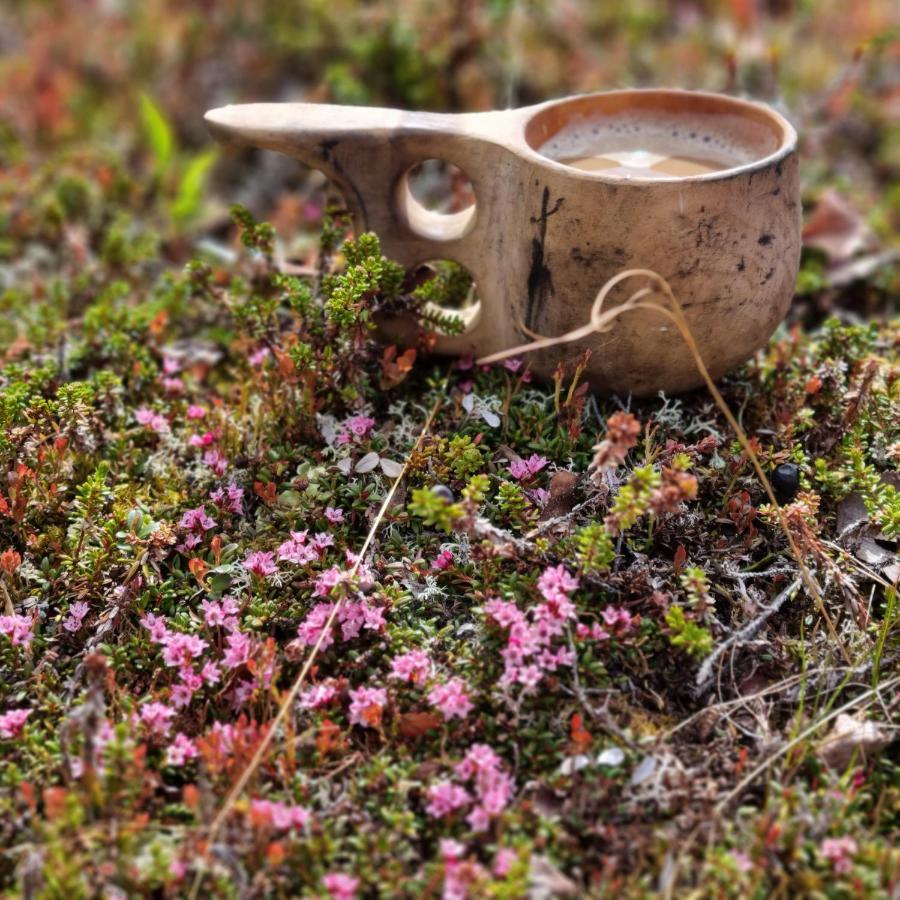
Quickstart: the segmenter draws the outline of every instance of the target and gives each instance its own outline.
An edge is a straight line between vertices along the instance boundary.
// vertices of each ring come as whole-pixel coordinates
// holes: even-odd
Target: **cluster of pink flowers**
[[[138,423],[158,433],[164,433],[169,431],[169,422],[167,418],[147,407],[140,407],[135,412],[135,418]]]
[[[178,732],[167,749],[166,754],[166,764],[172,766],[179,767],[183,766],[186,762],[198,756],[198,750],[194,742],[182,732]]]
[[[305,828],[311,819],[311,815],[308,809],[303,806],[265,799],[253,799],[250,803],[250,809],[251,819],[258,824],[263,824],[278,830],[286,830],[292,828]]]
[[[270,551],[253,551],[247,553],[243,563],[245,569],[250,572],[260,577],[266,577],[275,573],[279,570],[274,558],[274,553]]]
[[[635,620],[627,611],[620,607],[608,606],[601,613],[604,625],[596,622],[589,626],[584,623],[579,623],[576,627],[576,636],[581,639],[589,638],[594,640],[603,641],[610,639],[613,635],[620,637],[629,632],[633,626]]]
[[[344,445],[350,443],[354,440],[361,441],[369,436],[376,423],[374,419],[368,416],[360,415],[350,417],[342,423],[340,431],[337,436],[336,441],[337,445]]]
[[[446,549],[440,552],[431,563],[431,568],[438,571],[446,570],[452,563],[454,558],[452,552]]]
[[[360,883],[359,879],[354,876],[348,875],[344,873],[332,872],[325,875],[323,879],[323,884],[328,891],[333,900],[354,900]]]
[[[858,845],[850,835],[838,838],[828,838],[823,841],[820,848],[821,855],[833,864],[834,871],[839,874],[846,874],[852,870],[853,866],[852,858],[858,851]]]
[[[194,668],[194,661],[200,658],[210,643],[196,635],[169,631],[165,617],[150,613],[141,618],[141,624],[148,629],[152,641],[162,646],[163,660],[168,667],[178,667],[179,681],[172,687],[170,698],[175,708],[183,708],[189,705],[194,695],[204,684],[213,685],[219,682],[222,676],[220,663],[213,660],[206,660],[198,673]],[[210,628],[223,627],[227,632],[221,665],[230,670],[236,669],[249,661],[256,652],[257,642],[249,635],[240,630],[237,618],[239,607],[233,598],[223,597],[221,601],[202,601],[205,622]],[[267,671],[259,674],[267,677]]]
[[[171,721],[176,714],[174,709],[157,701],[147,701],[141,707],[138,718],[150,735],[162,738],[168,736],[171,726]]]
[[[179,523],[179,527],[190,532],[204,532],[216,527],[217,523],[206,512],[202,505],[184,512]]]
[[[467,900],[472,896],[478,896],[479,882],[485,882],[489,875],[485,868],[473,857],[466,858],[466,847],[458,841],[450,839],[442,839],[440,843],[440,853],[444,868],[444,880],[442,892],[442,900]],[[505,878],[517,858],[515,851],[501,847],[496,854],[491,873],[498,878]]]
[[[303,709],[318,709],[331,704],[338,698],[338,689],[332,681],[328,680],[312,686],[303,692],[298,699],[298,705]]]
[[[195,447],[208,447],[213,445],[218,439],[220,435],[220,429],[213,431],[208,431],[202,434],[192,434],[188,440],[189,445]]]
[[[464,719],[471,710],[473,705],[464,688],[464,684],[460,678],[453,678],[445,683],[434,686],[428,694],[428,702],[439,710],[446,721],[456,718]]]
[[[333,620],[340,626],[342,641],[351,640],[359,636],[363,629],[379,633],[385,629],[385,608],[371,605],[364,599],[357,601],[344,601],[338,608]],[[302,644],[312,646],[317,643],[331,617],[335,606],[334,602],[320,602],[315,605],[298,628],[297,637]],[[329,629],[323,636],[320,647],[324,650],[333,644],[335,639],[333,629]]]
[[[510,775],[505,771],[500,757],[486,744],[474,744],[462,760],[454,768],[454,774],[462,784],[449,780],[433,785],[428,792],[427,813],[436,818],[443,818],[462,808],[471,807],[466,820],[473,831],[482,832],[489,828],[490,821],[505,810],[513,796],[515,785]]]
[[[525,481],[531,479],[539,472],[548,465],[549,460],[544,457],[537,454],[533,454],[527,459],[519,459],[510,463],[510,472],[514,478],[520,481]]]
[[[186,414],[186,418],[190,420],[199,420],[205,418],[207,410],[203,406],[195,404],[191,404],[187,407]]]
[[[564,637],[566,624],[576,617],[576,609],[569,596],[578,586],[578,580],[560,565],[546,569],[538,581],[538,587],[545,601],[529,610],[531,620],[512,602],[494,598],[486,604],[485,611],[500,627],[508,629],[507,645],[502,651],[505,667],[501,682],[503,686],[520,684],[533,691],[547,672],[553,672],[560,666],[572,666],[576,657],[566,645],[555,643]]]
[[[228,469],[228,458],[216,448],[212,448],[204,453],[203,458],[203,462],[212,469],[216,476],[222,477]]]
[[[68,631],[75,632],[81,628],[84,619],[87,615],[89,611],[89,605],[85,602],[77,601],[69,605],[67,618],[63,622],[63,628]]]
[[[0,739],[7,740],[17,738],[21,733],[25,722],[32,712],[31,708],[8,710],[0,715]]]
[[[322,558],[327,548],[334,545],[333,536],[324,532],[317,533],[311,541],[308,538],[308,530],[291,532],[291,537],[280,545],[277,550],[278,560],[304,565],[317,561]]]
[[[176,376],[181,367],[178,360],[168,357],[163,357],[163,373],[160,379],[160,382],[167,393],[174,394],[181,394],[184,390],[184,383],[181,378]]]
[[[21,646],[28,647],[34,638],[32,618],[17,614],[0,616],[0,633],[9,637],[13,646]]]
[[[350,691],[350,704],[349,711],[351,724],[376,728],[380,726],[383,709],[387,703],[387,691],[382,688],[373,688],[366,686],[362,686]]]
[[[344,522],[344,512],[342,508],[335,508],[331,506],[327,506],[324,513],[326,520],[332,524],[340,524]]]
[[[413,650],[400,655],[394,658],[391,664],[391,671],[389,677],[414,684],[425,682],[431,674],[432,668],[432,661],[426,652],[421,650]]]
[[[240,516],[244,515],[243,501],[244,493],[244,489],[233,483],[225,487],[219,487],[210,492],[210,498],[217,506],[224,510]]]

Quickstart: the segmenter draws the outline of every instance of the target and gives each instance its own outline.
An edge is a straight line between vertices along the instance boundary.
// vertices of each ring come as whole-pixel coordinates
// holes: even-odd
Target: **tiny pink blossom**
[[[63,626],[67,631],[74,632],[80,629],[84,619],[87,615],[89,611],[89,606],[86,602],[76,601],[70,605],[67,618],[63,621]]]
[[[471,710],[473,705],[465,691],[463,682],[458,678],[454,678],[444,684],[435,686],[428,694],[428,702],[439,709],[445,720],[449,721],[453,718],[465,718]]]
[[[518,856],[516,852],[510,848],[500,848],[495,855],[492,871],[496,877],[502,878],[509,874],[510,870],[517,860]]]
[[[169,428],[168,420],[162,415],[155,412],[147,407],[140,407],[135,412],[135,418],[139,424],[143,425],[158,433],[168,432]]]
[[[413,650],[398,656],[392,659],[390,677],[415,684],[421,684],[429,677],[432,667],[431,659],[425,651],[419,650]]]
[[[207,410],[203,406],[195,404],[190,404],[187,408],[186,413],[186,417],[191,420],[197,420],[202,419],[206,416]]]
[[[277,565],[274,560],[274,553],[267,551],[254,551],[247,554],[244,561],[244,567],[249,571],[261,577],[265,577],[275,573],[278,569]]]
[[[13,646],[21,646],[28,647],[34,638],[33,629],[33,620],[29,617],[17,614],[0,616],[0,633],[9,637]]]
[[[217,435],[213,432],[208,431],[202,434],[194,434],[189,437],[188,442],[190,446],[199,447],[207,447],[212,445],[217,441]]]
[[[314,685],[301,694],[298,701],[299,706],[304,709],[317,709],[330,704],[337,698],[338,692],[336,688],[333,684],[326,682]]]
[[[32,712],[30,708],[22,709],[8,710],[0,715],[0,739],[8,740],[16,738],[21,734],[25,722]]]
[[[250,660],[255,648],[255,643],[251,637],[237,629],[230,633],[226,639],[227,648],[222,659],[222,665],[229,669],[237,668]]]
[[[330,872],[324,876],[323,883],[333,900],[354,900],[360,881],[356,877],[342,873],[334,872]]]
[[[190,739],[182,732],[178,732],[167,749],[166,754],[166,764],[172,766],[181,767],[189,760],[197,757],[198,751],[194,742]]]
[[[142,706],[139,716],[141,721],[151,734],[160,737],[166,737],[170,731],[172,719],[175,715],[175,711],[164,704],[153,701],[148,701]]]
[[[262,347],[257,350],[248,356],[248,360],[252,366],[257,367],[262,365],[270,355],[270,350],[266,347]]]
[[[538,581],[538,589],[547,601],[556,601],[561,597],[565,598],[570,593],[578,588],[579,584],[577,577],[570,575],[562,564],[557,566],[545,569]]]
[[[213,449],[206,451],[203,457],[204,463],[210,467],[218,477],[222,477],[227,469],[228,465],[228,459],[217,449]]]
[[[184,512],[179,522],[179,526],[184,529],[191,531],[204,531],[209,530],[215,527],[217,523],[211,517],[207,515],[203,506],[199,506],[193,509],[190,509]]]
[[[430,787],[428,791],[428,802],[426,806],[427,813],[434,818],[443,818],[472,802],[472,797],[465,788],[450,781],[444,781]]]
[[[828,838],[823,841],[820,847],[820,851],[823,857],[832,862],[835,872],[839,874],[845,874],[851,871],[853,867],[852,857],[858,852],[858,846],[855,840],[849,836],[835,838]]]
[[[325,510],[324,516],[331,524],[339,524],[344,522],[344,512],[342,508],[335,508],[329,505]]]
[[[439,553],[431,563],[431,568],[438,571],[446,570],[452,563],[454,558],[452,552],[448,548]]]
[[[251,813],[256,820],[267,824],[279,830],[285,830],[291,828],[306,828],[311,818],[311,814],[306,808],[295,804],[286,804],[280,801],[273,801],[265,799],[252,799],[250,805]]]
[[[387,702],[387,691],[382,688],[373,688],[362,686],[350,692],[350,706],[349,710],[351,723],[365,727],[379,727],[383,709]]]
[[[527,460],[521,459],[511,462],[510,467],[510,472],[514,478],[520,481],[527,480],[533,477],[545,467],[549,464],[549,460],[544,457],[537,454],[533,454]]]
[[[221,678],[221,671],[219,665],[213,661],[206,662],[201,670],[201,677],[204,683],[208,685],[213,685],[219,682]]]
[[[504,368],[511,372],[515,373],[521,368],[522,364],[522,360],[518,358],[507,358],[503,363]]]

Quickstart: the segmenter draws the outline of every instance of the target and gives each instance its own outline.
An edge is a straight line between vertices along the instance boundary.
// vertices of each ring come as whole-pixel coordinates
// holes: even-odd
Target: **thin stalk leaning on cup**
[[[804,583],[826,624],[830,635],[838,647],[846,663],[850,663],[849,655],[835,628],[817,585],[787,524],[770,482],[749,439],[716,386],[701,356],[681,306],[666,279],[653,270],[636,268],[625,270],[610,278],[600,289],[592,306],[589,323],[558,337],[545,337],[536,335],[533,341],[477,359],[477,364],[489,364],[544,348],[572,342],[609,330],[610,324],[618,317],[631,310],[642,309],[657,311],[667,316],[677,327],[690,352],[696,366],[716,404],[723,413],[752,464],[764,488],[801,573]],[[656,283],[656,287],[645,287],[635,292],[624,302],[615,308],[604,310],[603,306],[611,290],[620,283],[636,276],[645,277]],[[645,299],[663,293],[670,303],[670,307],[661,302]]]

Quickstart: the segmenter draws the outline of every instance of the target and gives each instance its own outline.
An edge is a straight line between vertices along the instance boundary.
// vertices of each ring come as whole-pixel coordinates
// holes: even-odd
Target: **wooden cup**
[[[714,377],[725,373],[763,346],[785,314],[793,293],[801,249],[797,135],[788,121],[768,106],[716,94],[675,90],[628,90],[579,96],[520,109],[456,115],[299,103],[235,105],[212,110],[205,117],[212,135],[225,142],[277,150],[323,171],[343,191],[359,229],[377,232],[386,255],[408,266],[441,257],[464,265],[475,277],[480,303],[467,317],[465,334],[438,338],[440,352],[483,356],[529,341],[530,333],[558,336],[587,323],[596,292],[612,276],[627,268],[653,269],[668,280],[682,306],[704,360]],[[704,175],[628,180],[573,168],[540,152],[561,132],[635,111],[727,138],[750,161]],[[617,318],[608,332],[529,354],[528,360],[536,374],[549,376],[561,360],[592,347],[587,374],[596,392],[640,395],[686,391],[702,383],[694,363],[672,322],[653,310],[633,310]],[[451,216],[426,210],[412,196],[407,177],[411,168],[428,157],[446,160],[464,171],[474,187],[476,205]],[[608,305],[613,306],[640,284],[617,285]],[[396,334],[402,322],[384,326]]]

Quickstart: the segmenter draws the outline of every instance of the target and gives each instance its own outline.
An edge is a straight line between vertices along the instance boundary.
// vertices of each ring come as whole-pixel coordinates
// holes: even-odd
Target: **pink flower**
[[[456,677],[444,684],[435,686],[428,695],[428,702],[439,709],[446,721],[456,717],[465,718],[472,708],[473,704],[465,692],[463,682]]]
[[[522,360],[518,358],[509,358],[503,361],[503,365],[507,370],[514,373],[518,371],[522,364]]]
[[[302,806],[293,804],[289,805],[279,801],[273,801],[265,799],[252,799],[250,805],[251,814],[256,821],[267,824],[279,830],[286,830],[290,828],[305,828],[311,819],[310,811]]]
[[[28,647],[34,638],[33,629],[33,620],[29,617],[17,614],[0,616],[0,633],[9,637],[13,646],[23,646]]]
[[[201,678],[205,684],[210,685],[218,683],[221,678],[221,671],[218,664],[213,661],[209,661],[204,664],[200,674]]]
[[[337,698],[338,692],[334,685],[330,683],[324,682],[309,688],[300,695],[298,702],[299,706],[304,709],[317,709],[330,704]]]
[[[317,603],[299,626],[297,634],[299,641],[309,646],[314,646],[323,632],[333,609],[333,603]],[[330,633],[325,633],[320,646],[322,650],[327,649],[332,644],[334,639]]]
[[[163,659],[166,665],[172,667],[179,667],[184,665],[192,659],[201,655],[208,645],[206,641],[195,635],[176,632],[168,632],[163,642]]]
[[[217,488],[210,493],[210,499],[219,506],[224,509],[237,515],[243,515],[243,501],[244,489],[233,483],[225,489],[221,487]]]
[[[172,766],[181,767],[189,760],[197,757],[198,751],[195,744],[182,732],[178,732],[167,749],[166,756],[166,764]]]
[[[89,611],[89,607],[86,602],[76,601],[69,606],[68,615],[62,626],[68,631],[73,632],[78,631],[81,627],[83,621]]]
[[[203,406],[195,404],[190,404],[187,408],[186,413],[186,417],[191,420],[203,419],[206,415],[207,411]]]
[[[215,527],[217,523],[210,517],[206,513],[202,505],[190,510],[184,512],[179,523],[180,527],[189,531],[204,531],[209,530]]]
[[[359,726],[376,728],[380,727],[383,709],[387,702],[387,693],[385,689],[362,686],[350,692],[350,722]]]
[[[853,861],[851,857],[858,852],[858,845],[850,835],[838,838],[829,838],[824,840],[819,848],[823,857],[832,862],[835,872],[839,874],[845,874],[851,871],[853,867]]]
[[[329,595],[334,587],[338,584],[346,580],[347,573],[337,566],[333,566],[317,576],[313,592],[315,596],[323,597]]]
[[[503,878],[507,875],[518,858],[518,854],[510,848],[499,848],[495,856],[492,871],[495,876],[499,878]]]
[[[0,715],[0,739],[7,740],[17,738],[21,733],[25,722],[32,712],[31,708],[22,709],[8,710]]]
[[[212,432],[208,431],[201,435],[197,434],[191,435],[188,440],[189,446],[200,447],[208,447],[215,443],[217,439],[217,435]]]
[[[323,879],[323,883],[333,900],[354,900],[360,882],[358,878],[342,873],[332,872],[325,875]]]
[[[464,788],[450,781],[443,781],[429,788],[428,793],[428,802],[426,806],[427,813],[434,818],[443,818],[472,802],[472,797]]]
[[[620,607],[608,606],[602,611],[601,615],[606,626],[618,634],[623,634],[631,629],[633,622],[632,616],[627,611]]]
[[[527,460],[523,459],[516,460],[510,463],[510,472],[513,477],[519,481],[528,480],[533,477],[545,467],[549,464],[549,460],[544,457],[537,454],[533,454]]]
[[[367,437],[370,433],[375,424],[375,420],[367,416],[354,416],[347,419],[342,423],[341,430],[337,436],[336,443],[340,445],[349,443],[354,439],[360,441]]]
[[[318,553],[314,545],[306,543],[306,532],[292,532],[292,537],[280,545],[277,551],[278,559],[282,561],[291,562],[302,565],[318,560]],[[295,536],[300,535],[300,540]]]
[[[251,637],[235,628],[226,639],[227,647],[221,663],[228,669],[234,669],[248,662],[252,656],[255,648],[255,643]]]
[[[206,452],[203,457],[204,463],[213,469],[214,473],[219,477],[223,476],[228,466],[228,459],[217,449],[211,449]]]
[[[183,392],[185,387],[182,379],[178,377],[163,377],[160,380],[163,387],[166,392],[172,394],[179,394]]]
[[[135,412],[135,417],[138,423],[145,426],[158,433],[168,432],[169,428],[168,420],[163,416],[146,407],[140,407]]]
[[[175,715],[175,710],[161,703],[153,701],[148,701],[142,707],[139,715],[140,720],[151,734],[160,737],[166,737],[170,731],[172,719]]]
[[[168,639],[169,633],[166,622],[168,621],[165,616],[152,613],[147,613],[144,617],[140,619],[140,624],[150,631],[150,639],[155,643],[163,643]]]
[[[454,558],[452,552],[446,549],[441,551],[432,562],[431,568],[438,571],[442,571],[448,568],[452,563]]]
[[[274,553],[267,551],[256,551],[247,553],[244,563],[244,567],[249,571],[261,577],[265,577],[275,573],[278,569],[277,565],[274,560]]]
[[[206,624],[211,628],[222,626],[228,630],[233,629],[237,623],[236,614],[238,607],[236,601],[229,597],[224,597],[221,603],[204,599],[201,603]]]
[[[392,660],[390,677],[415,684],[422,683],[429,677],[432,667],[431,659],[425,651],[419,650],[413,650],[398,656]]]
[[[570,593],[578,588],[579,584],[577,577],[570,575],[562,565],[545,569],[538,581],[538,589],[547,601],[559,600],[560,596],[565,597]]]
[[[344,512],[342,508],[336,508],[329,506],[325,508],[325,517],[331,524],[339,524],[344,522]]]
[[[485,612],[499,625],[504,628],[510,628],[516,625],[523,625],[525,620],[523,613],[519,610],[515,603],[510,601],[504,601],[498,598],[493,598],[486,603],[485,608]]]
[[[252,366],[257,367],[262,365],[270,355],[270,350],[265,347],[261,347],[253,353],[248,356],[248,360]]]

